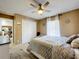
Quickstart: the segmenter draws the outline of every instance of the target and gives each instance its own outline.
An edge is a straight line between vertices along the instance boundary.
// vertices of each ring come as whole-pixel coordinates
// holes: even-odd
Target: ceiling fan
[[[38,5],[34,5],[32,2],[30,5],[35,8],[36,8],[36,9],[39,14],[43,14],[44,11],[49,12],[51,11],[49,10],[45,10],[45,9],[49,4],[48,0],[47,2],[43,4],[37,1],[38,0],[32,0]],[[35,11],[31,12],[33,13],[37,12]]]

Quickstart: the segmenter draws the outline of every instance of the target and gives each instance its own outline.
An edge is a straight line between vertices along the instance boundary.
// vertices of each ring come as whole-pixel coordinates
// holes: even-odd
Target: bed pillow
[[[71,42],[71,47],[75,48],[79,48],[79,38],[77,38]]]
[[[72,44],[70,43],[75,39],[79,37],[77,35],[73,35],[69,37],[67,41],[68,44]]]

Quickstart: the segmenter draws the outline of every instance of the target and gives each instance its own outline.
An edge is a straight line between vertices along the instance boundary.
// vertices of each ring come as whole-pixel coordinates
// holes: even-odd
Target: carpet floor
[[[27,49],[28,45],[26,44],[22,44],[18,45],[16,47],[12,48],[11,47],[9,52],[10,54],[10,59],[37,59],[35,58],[30,56],[30,55],[27,51]]]

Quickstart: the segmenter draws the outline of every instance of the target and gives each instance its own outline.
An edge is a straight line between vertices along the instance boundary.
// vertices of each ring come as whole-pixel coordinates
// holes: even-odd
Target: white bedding
[[[67,43],[65,42],[69,39],[66,37],[59,37],[47,36],[43,36],[41,37],[37,37],[33,39],[39,41],[44,42],[55,45],[62,45]]]

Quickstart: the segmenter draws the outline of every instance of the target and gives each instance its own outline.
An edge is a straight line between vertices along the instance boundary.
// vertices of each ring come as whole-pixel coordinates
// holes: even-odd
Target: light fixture
[[[38,14],[42,14],[44,11],[41,4],[39,4],[39,6],[38,11],[37,9]]]
[[[43,12],[43,10],[38,10],[38,14],[42,14]]]

